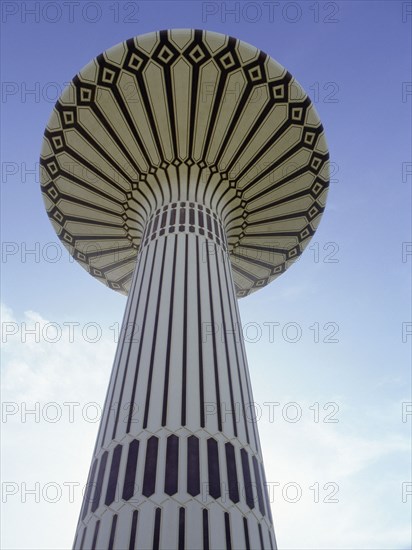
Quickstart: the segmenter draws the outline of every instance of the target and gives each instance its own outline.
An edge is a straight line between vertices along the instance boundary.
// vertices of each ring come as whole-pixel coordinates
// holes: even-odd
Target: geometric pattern
[[[119,509],[132,499],[138,504],[154,494],[156,485],[163,487],[165,493],[178,499],[183,506],[175,508],[180,520],[186,513],[184,491],[200,503],[206,503],[209,498],[218,499],[222,497],[221,488],[224,487],[227,492],[226,498],[242,508],[248,507],[259,518],[257,534],[264,536],[273,550],[272,532],[262,520],[267,513],[272,524],[268,493],[264,484],[263,465],[258,462],[255,456],[250,457],[245,449],[238,450],[230,441],[220,447],[214,438],[202,439],[192,435],[183,439],[173,434],[164,439],[152,436],[141,445],[139,440],[133,439],[125,445],[118,444],[110,452],[104,451],[100,458],[94,461],[86,489],[86,493],[81,514],[83,521],[91,512],[98,516],[110,515],[111,539],[115,540],[115,532]],[[208,470],[211,474],[206,485],[200,483],[200,457],[203,444],[208,451]],[[90,521],[79,533],[80,539],[84,540],[88,531],[91,538],[95,532],[101,520],[90,515]],[[159,448],[163,441],[166,449],[167,462],[161,470],[156,471]],[[138,514],[130,513],[128,518],[130,522],[130,527],[125,538],[129,540],[129,533],[133,535],[132,543],[136,543],[136,527],[132,528]],[[252,537],[253,529],[245,516],[244,530],[244,548],[250,548],[247,538]],[[225,481],[217,483],[213,473],[215,466],[214,461],[223,465],[222,471]],[[179,476],[179,460],[190,465],[187,475]],[[181,537],[184,541],[188,534],[189,529],[183,520]],[[143,481],[136,479],[139,460],[142,464]],[[127,465],[123,474],[119,468],[122,456]],[[155,507],[153,516],[161,515],[162,507]],[[202,514],[209,515],[209,508],[203,505]],[[242,480],[242,486],[245,490],[239,490],[238,475]],[[176,495],[181,485],[185,486],[180,495]],[[222,523],[227,513],[222,511]],[[236,464],[241,465],[238,472]],[[122,549],[126,546],[115,546]]]
[[[74,545],[75,550],[110,547],[110,539],[117,549],[130,548],[134,550],[167,548],[214,550],[237,548],[275,549],[276,545],[257,426],[253,416],[254,404],[226,240],[221,235],[221,220],[200,203],[182,201],[154,211],[144,231],[98,434]]]
[[[243,297],[271,282],[288,268],[302,252],[315,232],[324,208],[329,181],[329,158],[322,125],[313,105],[296,80],[282,67],[263,52],[234,38],[202,30],[167,30],[132,38],[100,54],[76,76],[57,102],[45,132],[41,158],[41,186],[48,214],[59,237],[70,253],[89,273],[116,291],[128,294],[145,227],[155,211],[172,202],[194,202],[210,209],[221,221],[227,240],[237,298]]]
[[[171,203],[156,211],[149,219],[141,240],[140,250],[150,242],[163,235],[170,234],[177,232],[186,232],[202,236],[206,236],[208,240],[214,242],[220,246],[227,252],[227,238],[221,222],[214,212],[200,204],[195,205],[195,203],[182,201],[178,203]]]

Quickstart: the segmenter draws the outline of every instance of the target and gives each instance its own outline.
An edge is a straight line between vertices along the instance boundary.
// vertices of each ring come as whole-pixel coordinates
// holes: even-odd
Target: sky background
[[[43,132],[56,99],[73,76],[96,55],[129,37],[166,28],[200,28],[230,34],[265,51],[293,74],[314,102],[326,131],[333,171],[327,207],[317,233],[300,260],[272,284],[239,301],[279,549],[391,550],[411,548],[410,518],[412,497],[410,444],[412,421],[410,354],[412,338],[410,285],[412,260],[411,213],[411,44],[412,2],[282,2],[270,2],[111,2],[2,2],[1,72],[2,234],[2,507],[2,549],[67,549],[71,547],[98,426],[99,408],[103,405],[126,299],[94,280],[70,258],[53,231],[44,208],[39,186],[38,162]]]

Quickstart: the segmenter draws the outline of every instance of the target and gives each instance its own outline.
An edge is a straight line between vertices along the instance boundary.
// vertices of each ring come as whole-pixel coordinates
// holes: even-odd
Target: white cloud
[[[2,306],[3,328],[17,333],[6,338],[3,351],[3,399],[10,413],[3,421],[3,478],[9,487],[17,487],[15,495],[9,495],[4,510],[3,547],[10,549],[63,549],[70,548],[81,502],[80,488],[85,483],[98,424],[88,420],[83,409],[91,402],[103,404],[116,347],[112,331],[102,330],[102,338],[96,343],[87,342],[79,326],[71,342],[69,327],[60,322],[61,336],[57,343],[51,342],[54,338],[50,322],[37,312],[27,311],[22,319],[17,319],[9,308]],[[368,408],[368,415],[361,424],[357,419],[357,411],[347,407],[348,413],[336,424],[315,423],[311,412],[295,424],[281,418],[271,424],[265,417],[259,423],[268,483],[273,484],[273,512],[279,547],[286,550],[351,549],[407,549],[409,540],[408,503],[401,503],[401,483],[408,480],[407,460],[410,444],[407,431],[382,429],[380,437],[364,428],[399,410],[389,401],[387,410]],[[62,490],[61,500],[52,504],[53,489],[46,499],[42,493],[47,483],[57,483]],[[22,503],[25,488],[32,488],[39,482],[40,503],[31,495]],[[58,403],[64,416],[56,424],[47,418],[54,413],[51,402]],[[28,329],[37,326],[40,337],[27,334],[26,343],[22,343],[23,322]],[[70,423],[66,402],[77,402],[74,421]],[[74,502],[70,503],[67,482],[77,483]],[[303,492],[298,502],[287,502],[294,497],[296,486]],[[24,415],[24,407],[37,410],[35,415]],[[323,502],[328,496],[339,500],[335,503]],[[26,529],[20,530],[21,517],[25,517]],[[46,517],[49,528],[39,530]],[[310,402],[300,404],[304,410],[309,411]],[[283,496],[282,491],[288,482],[292,484]],[[343,405],[342,396],[337,396],[336,401]],[[335,483],[338,491],[332,497],[333,487]],[[314,502],[317,491],[320,502]],[[48,323],[50,332],[43,333]]]
[[[334,424],[314,423],[309,414],[296,424],[285,422],[281,417],[273,425],[266,421],[260,427],[268,483],[273,485],[273,512],[279,547],[285,549],[368,549],[372,550],[383,549],[407,548],[410,540],[409,520],[410,502],[402,503],[402,482],[410,478],[407,465],[410,454],[410,440],[407,434],[383,432],[380,438],[357,433],[356,417]],[[297,495],[301,491],[299,500],[292,502]],[[307,404],[301,403],[302,409],[308,409]]]
[[[26,311],[22,319],[17,319],[8,307],[2,306],[2,428],[3,504],[2,547],[9,549],[66,549],[71,547],[81,501],[81,492],[87,476],[98,425],[95,419],[104,400],[116,348],[113,332],[102,328],[101,340],[91,343],[97,333],[94,326],[82,333],[83,325],[70,328],[63,319],[53,323],[34,311]],[[61,489],[61,498],[53,503],[53,483]],[[69,487],[64,484],[74,482],[74,502],[70,502]],[[46,517],[49,529],[39,529],[39,525],[43,525]],[[25,530],[21,529],[21,517],[25,517]],[[26,333],[27,328],[35,333]]]

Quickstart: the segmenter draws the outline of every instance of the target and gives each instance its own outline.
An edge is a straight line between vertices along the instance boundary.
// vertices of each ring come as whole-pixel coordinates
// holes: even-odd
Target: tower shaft
[[[253,400],[224,226],[218,216],[205,205],[186,201],[161,206],[148,220],[142,238],[92,462],[74,544],[74,550],[107,549],[242,549],[253,548],[272,549],[276,547],[257,427],[253,417]]]

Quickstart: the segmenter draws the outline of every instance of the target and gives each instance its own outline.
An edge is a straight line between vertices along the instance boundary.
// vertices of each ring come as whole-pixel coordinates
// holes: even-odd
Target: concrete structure
[[[299,256],[314,233],[324,208],[328,185],[328,154],[321,123],[307,96],[289,73],[266,54],[233,38],[205,31],[171,30],[136,37],[105,52],[80,71],[58,101],[47,127],[41,156],[42,186],[47,212],[62,242],[89,273],[115,290],[128,295],[127,306],[74,543],[74,549],[276,549],[276,545],[258,432],[250,410],[253,399],[236,301],[274,280]]]

